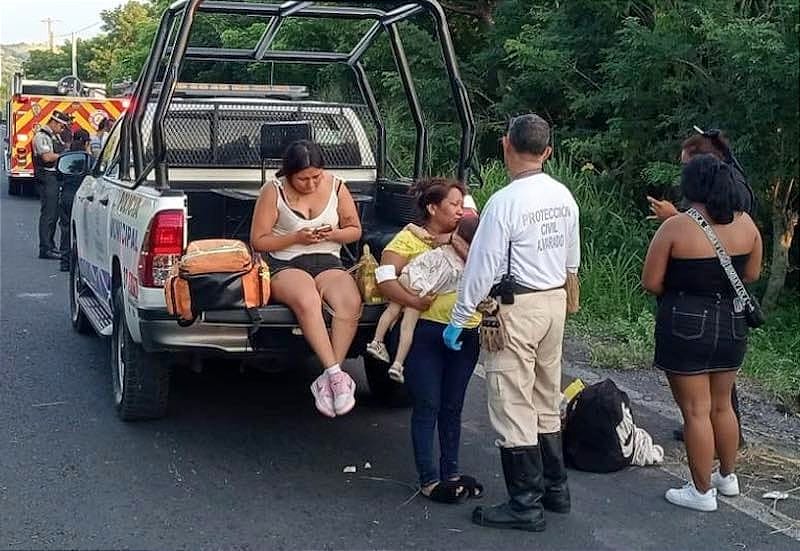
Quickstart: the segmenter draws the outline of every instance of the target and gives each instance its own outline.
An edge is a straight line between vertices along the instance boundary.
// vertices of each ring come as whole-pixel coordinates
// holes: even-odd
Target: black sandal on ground
[[[421,491],[422,495],[436,502],[450,504],[457,504],[462,503],[466,500],[470,493],[464,484],[458,481],[441,481],[434,487],[428,495]]]
[[[466,488],[468,493],[468,497],[475,499],[478,499],[483,497],[484,488],[482,484],[477,481],[474,477],[467,475],[461,475],[455,482],[462,484]]]

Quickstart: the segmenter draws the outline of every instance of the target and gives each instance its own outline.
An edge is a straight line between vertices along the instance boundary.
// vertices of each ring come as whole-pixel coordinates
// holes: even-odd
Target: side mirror
[[[91,154],[80,151],[63,153],[58,159],[56,167],[57,174],[61,177],[82,177],[88,175],[91,171],[94,159]]]

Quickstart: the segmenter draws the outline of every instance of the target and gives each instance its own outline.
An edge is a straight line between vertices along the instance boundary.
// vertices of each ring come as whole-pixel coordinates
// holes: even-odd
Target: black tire
[[[75,245],[73,245],[70,255],[69,289],[70,311],[71,324],[74,330],[80,334],[88,335],[94,333],[94,330],[86,316],[77,301],[78,296],[82,288],[80,277],[77,254]]]
[[[18,178],[9,176],[8,179],[8,194],[13,196],[17,196],[22,194],[23,190],[23,184]]]
[[[390,379],[388,375],[388,364],[365,354],[363,360],[365,373],[372,397],[380,404],[395,407],[407,407],[412,402],[405,386]]]
[[[138,343],[133,341],[124,318],[124,301],[121,287],[114,290],[113,332],[110,341],[110,361],[112,377],[114,404],[119,417],[126,421],[162,418],[166,413],[168,399],[170,372],[168,364],[162,355],[148,352]]]

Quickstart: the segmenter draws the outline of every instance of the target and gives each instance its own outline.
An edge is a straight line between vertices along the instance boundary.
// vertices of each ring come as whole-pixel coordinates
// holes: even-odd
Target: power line
[[[56,38],[65,38],[92,28],[102,24],[102,21],[98,21],[81,28],[65,33],[56,36]]]

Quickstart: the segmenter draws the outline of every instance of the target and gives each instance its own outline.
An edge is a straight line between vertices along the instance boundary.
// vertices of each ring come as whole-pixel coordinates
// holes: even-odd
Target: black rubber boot
[[[544,484],[545,493],[542,502],[546,510],[558,513],[569,513],[571,506],[569,489],[567,483],[567,474],[563,456],[561,433],[538,434],[538,441],[542,459]]]
[[[506,485],[510,498],[508,502],[490,507],[476,507],[472,515],[472,521],[476,524],[483,526],[531,531],[543,531],[545,527],[542,500],[544,493],[544,482],[542,470],[542,459],[538,445],[513,448],[501,448],[501,459]]]

